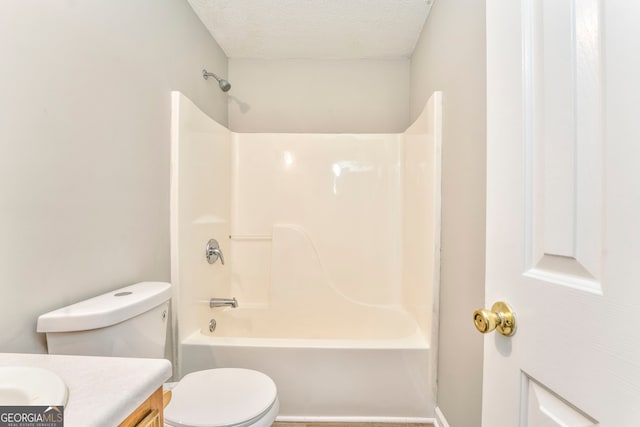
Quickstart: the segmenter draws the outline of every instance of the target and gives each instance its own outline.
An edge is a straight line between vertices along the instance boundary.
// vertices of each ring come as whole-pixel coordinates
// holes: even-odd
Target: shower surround
[[[172,267],[175,356],[178,377],[197,370],[218,367],[244,367],[260,370],[272,377],[278,386],[281,405],[280,420],[351,421],[430,421],[435,406],[440,204],[440,93],[435,93],[417,121],[404,134],[235,134],[211,119],[180,93],[172,93]],[[204,248],[210,237],[219,241],[227,263],[207,264]],[[213,297],[236,297],[240,308],[210,308],[207,301]],[[216,330],[209,327],[214,318]]]

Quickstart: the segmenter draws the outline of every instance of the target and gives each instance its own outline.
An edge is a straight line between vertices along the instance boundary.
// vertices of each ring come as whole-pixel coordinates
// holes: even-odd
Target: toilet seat
[[[277,390],[274,382],[266,375],[253,370],[234,368],[220,368],[195,372],[187,375],[172,389],[172,400],[164,410],[165,424],[169,426],[180,427],[243,427],[253,425],[278,405],[277,398]]]

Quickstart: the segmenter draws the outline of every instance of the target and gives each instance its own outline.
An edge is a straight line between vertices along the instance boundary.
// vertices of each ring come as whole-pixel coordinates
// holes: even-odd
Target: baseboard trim
[[[313,416],[309,417],[301,416],[278,416],[275,420],[280,422],[303,423],[320,423],[324,422],[341,423],[379,423],[400,424],[404,423],[413,424],[413,423],[417,424],[421,423],[426,424],[433,424],[437,427],[438,425],[435,418],[417,417],[329,417]],[[448,427],[448,425],[443,426]]]
[[[450,427],[450,426],[439,407],[435,407],[435,416],[434,423],[435,427]]]

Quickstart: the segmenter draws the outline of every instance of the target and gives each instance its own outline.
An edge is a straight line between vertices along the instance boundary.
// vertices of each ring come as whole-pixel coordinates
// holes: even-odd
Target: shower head
[[[219,86],[222,91],[225,92],[229,91],[231,87],[231,85],[227,80],[221,79],[219,81]]]
[[[224,92],[230,91],[231,85],[227,80],[219,78],[215,73],[209,72],[205,69],[203,69],[202,73],[203,77],[205,80],[211,77],[215,78],[217,81],[221,90]]]

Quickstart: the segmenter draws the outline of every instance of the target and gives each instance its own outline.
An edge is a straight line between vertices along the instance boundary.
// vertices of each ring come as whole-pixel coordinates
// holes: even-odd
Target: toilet
[[[49,354],[157,358],[164,358],[169,306],[171,294],[171,284],[162,282],[141,282],[41,315],[37,323],[37,332],[46,333]],[[234,368],[217,368],[190,373],[172,387],[172,400],[164,410],[165,426],[184,427],[268,427],[275,421],[279,408],[276,385],[267,375],[254,370]]]

